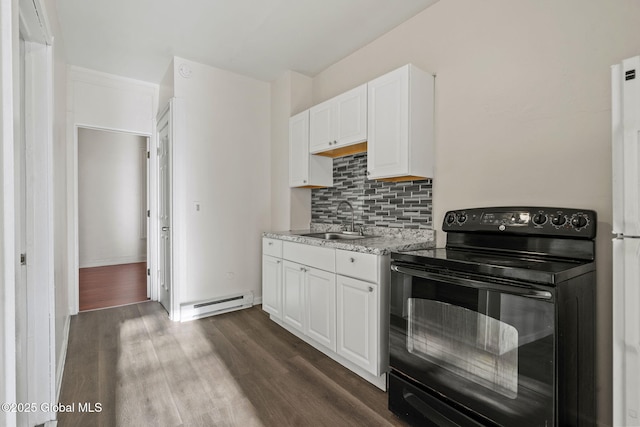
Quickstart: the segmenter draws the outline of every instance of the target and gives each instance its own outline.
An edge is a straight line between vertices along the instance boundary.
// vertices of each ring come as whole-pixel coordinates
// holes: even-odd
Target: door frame
[[[13,399],[3,401],[57,402],[57,389],[54,244],[54,173],[53,150],[54,137],[53,74],[53,39],[44,5],[40,0],[29,1],[21,0],[12,4],[17,7],[18,19],[13,21],[19,25],[12,28],[12,34],[17,40],[24,39],[24,55],[13,55],[13,59],[19,58],[24,67],[21,76],[12,76],[11,80],[14,88],[24,79],[24,91],[13,92],[21,99],[17,104],[14,97],[13,106],[21,105],[20,111],[10,110],[20,117],[18,135],[25,146],[24,166],[27,173],[19,191],[26,199],[26,211],[22,212],[15,204],[15,198],[4,205],[15,215],[23,215],[26,226],[26,236],[12,234],[13,246],[5,246],[5,252],[12,252],[15,274],[20,262],[16,249],[18,241],[22,242],[21,249],[25,249],[27,277],[23,284],[23,289],[13,290],[12,301],[14,320],[13,326],[14,340],[5,351],[5,356],[14,363],[14,373],[12,377],[3,376],[7,383],[5,398],[13,393]],[[56,418],[56,414],[49,410],[17,414],[4,420],[13,423],[32,425],[47,423]],[[2,39],[3,68],[5,64],[5,38]],[[13,280],[7,280],[7,286],[15,286],[15,275]],[[16,160],[4,158],[6,174],[6,162]],[[10,293],[5,286],[5,298]],[[15,182],[12,178],[11,183],[15,191]],[[10,173],[15,174],[14,164]]]
[[[171,257],[170,275],[171,279],[169,318],[174,321],[181,321],[181,316],[180,304],[181,300],[180,283],[184,282],[182,278],[183,270],[186,260],[185,240],[186,232],[183,221],[181,219],[184,212],[182,204],[178,202],[178,198],[182,196],[182,193],[176,193],[175,188],[180,186],[179,178],[183,176],[178,167],[180,163],[177,157],[179,151],[176,143],[184,133],[185,115],[184,100],[175,97],[169,99],[166,105],[160,109],[156,117],[156,133],[152,150],[156,155],[154,161],[155,165],[156,183],[154,190],[156,197],[156,208],[158,208],[160,185],[157,151],[159,147],[159,139],[158,124],[167,116],[169,128],[169,149],[170,189],[170,223]],[[159,237],[160,233],[158,217],[158,209],[156,215],[152,212],[151,216],[156,220],[156,226],[151,234],[156,235],[156,268],[160,267],[160,259],[159,255],[160,247]],[[156,293],[156,300],[159,295],[160,280],[157,280],[152,288]],[[151,273],[158,277],[157,270]]]
[[[147,222],[147,266],[149,273],[147,277],[147,297],[153,301],[157,301],[157,292],[155,292],[155,281],[154,269],[157,264],[156,248],[157,242],[156,236],[149,231],[157,228],[157,220],[153,218],[157,208],[157,199],[155,195],[157,191],[157,183],[154,162],[156,155],[150,148],[150,142],[155,135],[145,133],[78,123],[72,123],[73,139],[73,168],[73,205],[72,226],[74,231],[73,248],[73,264],[71,272],[71,279],[72,287],[70,295],[71,315],[79,313],[79,210],[79,203],[78,180],[79,176],[78,141],[79,128],[119,133],[144,137],[147,141],[147,151],[149,155],[146,172],[147,178],[147,208],[150,212]]]
[[[4,402],[16,402],[16,350],[17,342],[15,334],[16,321],[15,292],[16,255],[15,223],[14,128],[14,94],[15,85],[13,76],[14,66],[14,38],[18,36],[17,22],[14,18],[17,14],[12,0],[0,0],[0,136],[2,145],[0,155],[0,195],[2,199],[0,210],[1,231],[0,236],[0,274],[2,278],[0,292],[0,340],[0,399]],[[10,411],[1,411],[0,416],[0,425],[16,425],[16,414]]]

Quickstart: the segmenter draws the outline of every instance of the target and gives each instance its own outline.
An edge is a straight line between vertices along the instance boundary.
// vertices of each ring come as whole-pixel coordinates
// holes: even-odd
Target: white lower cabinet
[[[307,268],[305,281],[306,301],[306,317],[305,334],[333,351],[336,351],[336,276],[334,273],[312,268]]]
[[[304,266],[283,259],[283,293],[282,321],[300,331],[304,331],[305,292],[305,275]]]
[[[371,373],[375,375],[380,375],[378,359],[379,345],[378,338],[378,323],[379,319],[378,306],[378,285],[360,280],[338,275],[337,280],[337,353]]]
[[[262,274],[262,308],[272,316],[278,319],[282,319],[282,260],[273,256],[263,255]]]
[[[389,256],[359,253],[291,242],[281,242],[271,239],[263,238],[263,309],[270,314],[271,318],[301,338],[381,389],[386,390],[386,372],[388,357],[388,327],[384,320],[388,319],[387,299],[385,293],[389,279]]]
[[[283,313],[282,320],[289,325],[302,332],[317,342],[334,351],[336,350],[336,278],[335,273],[325,271],[290,261],[283,260]]]

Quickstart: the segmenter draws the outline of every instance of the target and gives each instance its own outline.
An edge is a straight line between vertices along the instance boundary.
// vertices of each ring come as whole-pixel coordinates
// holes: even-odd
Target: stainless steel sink
[[[353,240],[362,239],[366,237],[361,235],[351,234],[346,234],[335,232],[323,232],[319,233],[315,233],[303,234],[301,236],[307,237],[316,238],[327,240]]]

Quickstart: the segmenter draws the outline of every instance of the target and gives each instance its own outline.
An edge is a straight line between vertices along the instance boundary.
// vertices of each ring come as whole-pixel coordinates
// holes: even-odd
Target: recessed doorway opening
[[[84,128],[78,128],[78,209],[79,311],[111,307],[149,300],[147,256],[148,252],[148,137],[127,133]]]

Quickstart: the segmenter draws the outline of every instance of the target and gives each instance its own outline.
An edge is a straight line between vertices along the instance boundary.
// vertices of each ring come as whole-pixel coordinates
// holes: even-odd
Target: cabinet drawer
[[[378,257],[377,255],[341,250],[336,250],[336,270],[338,274],[356,278],[371,282],[377,283],[379,279],[378,276]]]
[[[282,258],[282,249],[283,241],[277,239],[263,238],[263,248],[262,246],[263,255],[268,255],[273,256],[278,258]]]
[[[335,249],[290,242],[283,242],[283,258],[295,262],[326,271],[335,272]]]

